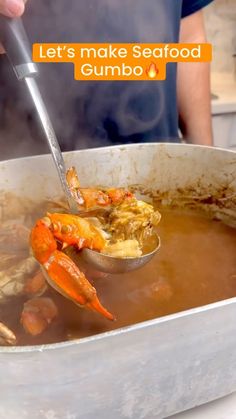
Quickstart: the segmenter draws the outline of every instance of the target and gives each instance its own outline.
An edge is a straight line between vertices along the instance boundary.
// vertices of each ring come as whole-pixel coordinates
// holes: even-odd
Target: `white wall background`
[[[234,69],[234,60],[232,55],[236,53],[236,0],[216,0],[204,10],[206,28],[209,42],[213,44],[213,54],[212,71],[217,72],[228,72],[233,73]]]

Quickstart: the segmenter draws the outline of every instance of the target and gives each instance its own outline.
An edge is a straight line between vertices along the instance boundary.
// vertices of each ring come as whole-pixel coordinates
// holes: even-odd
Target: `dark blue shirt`
[[[214,0],[183,0],[182,9],[182,17],[185,17],[201,9],[208,4]]]

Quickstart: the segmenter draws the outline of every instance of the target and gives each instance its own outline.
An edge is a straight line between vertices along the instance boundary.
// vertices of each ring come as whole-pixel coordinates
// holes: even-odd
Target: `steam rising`
[[[61,147],[65,150],[148,140],[148,135],[161,121],[164,109],[168,106],[164,101],[163,82],[81,82],[73,80],[73,66],[69,64],[41,64],[39,84],[50,114]],[[178,31],[170,21],[179,10],[181,2],[173,2],[173,0],[72,0],[68,2],[64,0],[30,0],[24,20],[31,42],[152,42],[175,42]],[[18,155],[45,153],[48,149],[39,125],[36,121],[36,115],[25,86],[16,81],[6,59],[1,57],[0,62],[1,103],[0,108],[0,140],[6,144],[1,150],[1,159]]]

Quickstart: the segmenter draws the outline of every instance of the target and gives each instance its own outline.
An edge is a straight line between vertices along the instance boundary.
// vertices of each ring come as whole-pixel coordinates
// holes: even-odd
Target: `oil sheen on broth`
[[[158,317],[236,296],[236,238],[235,229],[229,227],[220,222],[211,220],[204,215],[192,211],[186,212],[178,210],[161,210],[162,218],[158,230],[162,244],[159,252],[148,264],[141,269],[131,273],[116,275],[108,275],[92,272],[87,276],[96,288],[101,301],[118,319],[114,322],[110,322],[97,314],[80,308],[54,291],[50,287],[45,295],[51,296],[59,308],[59,316],[41,336],[31,337],[24,332],[19,320],[25,297],[12,299],[10,304],[1,307],[1,321],[6,322],[11,327],[18,337],[18,345],[49,343],[89,336]]]

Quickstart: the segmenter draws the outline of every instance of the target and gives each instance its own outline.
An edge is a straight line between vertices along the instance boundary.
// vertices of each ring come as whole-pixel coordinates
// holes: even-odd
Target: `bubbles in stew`
[[[16,345],[34,345],[58,342],[86,337],[184,310],[236,296],[236,238],[235,229],[215,220],[208,218],[205,214],[197,212],[173,209],[161,209],[162,218],[157,230],[158,234],[161,238],[161,248],[157,255],[145,266],[139,270],[125,274],[114,275],[95,272],[88,266],[81,262],[81,266],[90,282],[95,286],[100,300],[116,317],[116,322],[110,322],[98,314],[84,310],[62,296],[49,286],[43,292],[43,297],[52,299],[57,309],[57,314],[47,329],[41,334],[37,336],[31,336],[25,332],[20,322],[21,313],[24,304],[29,298],[27,291],[27,281],[38,269],[37,263],[29,256],[28,243],[28,229],[32,227],[35,220],[43,215],[48,209],[48,204],[43,204],[35,208],[28,209],[25,213],[8,213],[9,218],[0,225],[0,321],[10,329],[16,336]],[[27,264],[23,277],[19,271],[25,263]],[[16,228],[17,215],[19,217]]]

